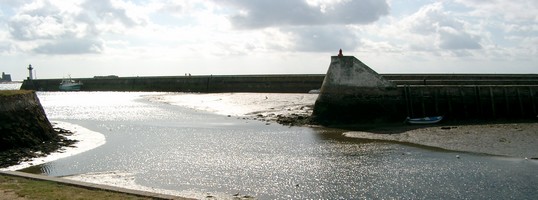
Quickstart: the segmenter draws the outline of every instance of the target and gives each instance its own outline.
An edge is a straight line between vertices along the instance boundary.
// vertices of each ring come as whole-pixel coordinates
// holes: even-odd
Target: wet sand
[[[377,129],[366,131],[351,131],[343,133],[345,137],[375,140],[379,140],[410,143],[456,151],[461,151],[513,157],[538,159],[538,122],[523,122],[519,123],[506,123],[463,125],[443,125],[427,127],[423,127],[416,125],[407,125],[397,128]]]

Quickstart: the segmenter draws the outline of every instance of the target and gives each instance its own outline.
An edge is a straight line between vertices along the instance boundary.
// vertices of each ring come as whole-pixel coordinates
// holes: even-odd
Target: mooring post
[[[409,103],[410,106],[411,116],[408,117],[413,117],[414,115],[413,100],[413,96],[411,92],[411,87],[408,87]]]
[[[465,117],[468,117],[468,112],[466,100],[465,95],[463,91],[462,87],[459,87],[459,90],[461,95],[463,106],[464,111],[465,115]]]
[[[519,88],[516,89],[516,90],[519,103],[520,109],[521,117],[524,117],[524,110],[523,103],[521,97]]]
[[[409,100],[407,89],[408,85],[404,85],[404,95],[406,107],[407,115],[407,117],[410,117]]]
[[[208,92],[209,94],[210,90],[210,84],[212,76],[213,75],[207,77],[206,86],[206,92]]]
[[[451,102],[452,96],[447,89],[445,92],[445,96],[447,97],[448,103],[448,112],[451,113],[453,112],[452,108],[452,104]]]
[[[424,99],[424,88],[426,87],[422,87],[420,92],[421,98],[420,97],[421,101],[422,111],[423,117],[426,117],[426,111]]]
[[[509,104],[510,104],[508,97],[506,85],[504,88],[503,86],[504,98],[505,96],[506,110],[506,115],[508,116],[510,113],[510,108]]]
[[[489,91],[490,95],[491,103],[492,114],[493,118],[496,118],[495,102],[494,98],[493,91],[492,87],[489,87]]]
[[[436,88],[434,91],[434,96],[435,110],[436,114],[439,114],[438,102],[438,98],[439,88]]]
[[[538,116],[538,114],[536,110],[536,107],[534,99],[534,92],[531,86],[529,86],[529,89],[531,100],[532,105],[533,109],[533,114]]]
[[[475,91],[476,99],[475,97],[477,108],[477,110],[476,111],[478,116],[482,116],[482,110],[480,94],[480,90],[479,86],[475,86]]]

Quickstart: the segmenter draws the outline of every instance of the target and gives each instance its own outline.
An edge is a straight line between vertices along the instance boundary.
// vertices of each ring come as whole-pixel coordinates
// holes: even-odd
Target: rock
[[[39,156],[46,155],[58,149],[63,145],[72,145],[75,141],[68,140],[61,135],[62,132],[67,134],[67,130],[56,131],[49,122],[35,92],[31,91],[0,91],[0,122],[2,129],[0,133],[0,159],[0,167],[6,167],[12,165],[18,164],[18,162]]]

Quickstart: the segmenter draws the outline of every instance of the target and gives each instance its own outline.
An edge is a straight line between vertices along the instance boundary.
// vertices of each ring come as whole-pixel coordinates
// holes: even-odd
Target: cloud
[[[295,1],[283,0],[270,1],[260,0],[227,0],[218,2],[223,2],[227,5],[240,10],[240,12],[230,16],[230,21],[236,28],[251,29],[280,26],[304,26],[311,25],[352,24],[365,24],[375,22],[381,17],[388,14],[389,7],[386,1],[378,0],[361,0],[339,1],[328,4],[310,4],[306,1],[293,0]]]
[[[99,1],[87,0],[80,6],[85,9],[80,14],[79,19],[86,23],[91,24],[97,23],[116,24],[117,21],[121,25],[127,27],[133,27],[138,25],[142,25],[147,23],[143,16],[136,16],[133,14],[129,14],[128,7],[136,7],[125,3],[119,3],[113,4],[111,0],[103,0]]]
[[[83,39],[67,39],[55,41],[48,43],[42,45],[34,49],[34,52],[44,54],[82,54],[95,53],[99,53],[103,51],[103,42],[92,39],[87,39],[81,38]]]
[[[3,53],[4,53],[8,52],[12,50],[12,45],[10,43],[4,42],[0,42],[0,54]]]
[[[446,50],[477,49],[483,48],[480,44],[481,37],[473,33],[469,29],[470,25],[466,22],[457,18],[457,15],[445,11],[442,3],[436,3],[424,6],[415,13],[401,20],[401,23],[405,24],[405,28],[415,34],[422,35],[431,39],[430,43],[413,44],[417,46],[430,45],[437,45],[438,48]],[[427,47],[418,47],[424,49],[432,49]]]
[[[107,0],[99,1],[94,1],[88,0],[81,2],[42,0],[8,4],[12,11],[16,11],[9,18],[6,23],[10,37],[15,40],[23,41],[27,47],[32,46],[31,52],[43,54],[75,54],[98,53],[103,52],[104,41],[103,36],[111,33],[120,33],[127,29],[145,25],[147,21],[145,14],[135,15],[144,6],[138,6],[128,2]],[[14,44],[24,44],[19,42],[13,41]]]
[[[8,25],[9,31],[12,37],[18,40],[52,39],[61,37],[69,32],[69,29],[64,22],[64,16],[59,15],[60,10],[56,7],[47,2],[40,4],[31,4],[22,9],[22,11],[18,13],[9,20]]]
[[[528,20],[538,22],[538,16],[535,14],[538,13],[538,1],[534,0],[513,0],[509,1],[501,0],[454,0],[458,3],[473,9],[470,13],[470,15],[481,17],[486,17],[499,16],[503,18],[507,21],[524,21]]]
[[[345,50],[354,50],[358,46],[360,38],[355,35],[354,32],[342,26],[317,26],[313,27],[297,27],[284,29],[294,33],[291,40],[295,42],[294,50],[308,52],[337,52],[341,48]]]
[[[480,49],[483,47],[479,44],[479,40],[478,36],[474,36],[464,32],[460,32],[453,29],[445,29],[447,28],[439,30],[439,36],[440,40],[439,47],[442,49],[452,50],[469,49]]]

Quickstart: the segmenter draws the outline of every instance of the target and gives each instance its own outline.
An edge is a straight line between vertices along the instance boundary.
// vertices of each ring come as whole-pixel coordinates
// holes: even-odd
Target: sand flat
[[[419,127],[399,133],[392,134],[361,131],[352,131],[343,133],[346,137],[366,139],[391,141],[411,143],[457,151],[462,151],[514,157],[529,158],[538,158],[538,123],[507,123],[503,124],[458,125],[426,127],[422,128]]]

